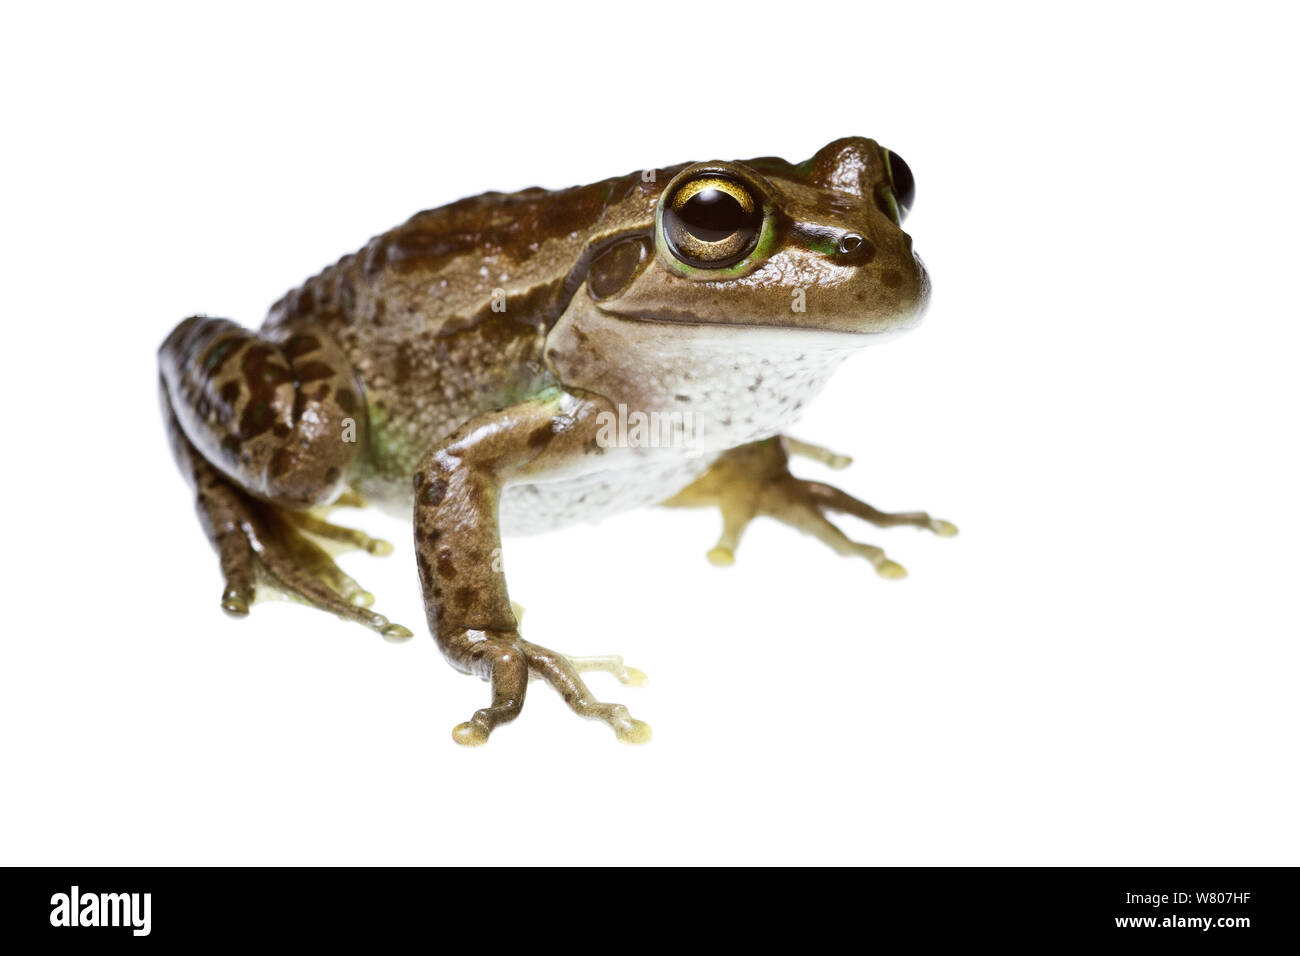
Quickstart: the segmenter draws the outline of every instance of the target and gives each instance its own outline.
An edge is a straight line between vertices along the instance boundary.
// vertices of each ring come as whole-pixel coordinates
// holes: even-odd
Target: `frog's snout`
[[[859,313],[859,332],[886,332],[899,331],[912,327],[920,321],[928,306],[931,288],[929,273],[920,257],[911,251],[909,239],[906,254],[897,256],[890,261],[874,263],[863,270],[870,289],[860,291],[858,297],[863,307]]]
[[[911,238],[907,237],[906,242],[908,251],[911,255],[912,265],[912,274],[909,278],[907,293],[900,305],[901,309],[909,315],[908,326],[919,322],[928,307],[931,290],[931,283],[928,271],[920,257],[913,251]]]

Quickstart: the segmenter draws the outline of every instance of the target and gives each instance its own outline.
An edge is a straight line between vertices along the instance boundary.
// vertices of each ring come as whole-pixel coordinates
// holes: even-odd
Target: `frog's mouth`
[[[704,318],[688,310],[662,308],[654,310],[617,311],[602,309],[603,314],[633,321],[745,329],[754,329],[758,328],[814,334],[820,337],[843,337],[849,339],[894,335],[911,328],[919,319],[919,314],[898,323],[875,328],[848,329],[772,321],[768,319],[748,317],[730,319]]]
[[[881,344],[914,327],[920,320],[919,314],[903,321],[867,329],[848,329],[774,321],[768,317],[739,316],[724,318],[704,318],[690,310],[670,308],[631,310],[618,310],[597,307],[603,318],[634,324],[656,325],[694,331],[732,340],[744,336],[770,334],[774,345],[783,344],[791,348],[804,345],[837,349],[853,350],[869,345]]]

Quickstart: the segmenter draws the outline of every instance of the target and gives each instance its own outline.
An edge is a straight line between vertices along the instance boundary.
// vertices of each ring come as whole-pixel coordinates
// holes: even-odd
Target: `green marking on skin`
[[[888,200],[891,208],[893,221],[897,224],[901,226],[901,210],[899,206],[895,195],[891,187],[884,187],[884,193]]]
[[[839,246],[837,241],[828,238],[824,239],[820,239],[815,237],[809,237],[806,241],[801,243],[801,247],[807,250],[827,255],[835,255],[839,250]]]
[[[385,412],[371,408],[368,414],[368,429],[367,433],[368,453],[364,456],[370,464],[378,465],[381,470],[396,463],[404,461],[412,453],[409,429],[396,422]]]
[[[392,450],[393,442],[387,431],[388,420],[385,414],[371,408],[368,417],[368,431],[369,443],[373,451],[381,457],[385,456]]]

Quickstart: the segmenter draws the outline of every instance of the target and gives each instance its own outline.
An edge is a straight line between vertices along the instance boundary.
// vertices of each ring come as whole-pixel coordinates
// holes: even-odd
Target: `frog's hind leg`
[[[162,398],[165,418],[175,457],[196,491],[196,507],[202,526],[218,554],[224,585],[220,606],[231,616],[245,617],[256,600],[279,596],[298,601],[371,628],[389,640],[409,639],[412,631],[367,608],[374,598],[336,565],[329,554],[307,535],[327,539],[342,537],[348,543],[379,555],[386,543],[330,524],[310,513],[297,513],[256,499],[236,486],[196,451],[181,430],[164,389]]]
[[[797,478],[788,471],[789,454],[799,454],[836,469],[845,468],[852,460],[819,447],[779,436],[736,448],[722,455],[697,481],[664,504],[677,507],[719,506],[723,517],[723,531],[717,544],[707,555],[715,565],[730,565],[744,528],[758,515],[767,515],[815,537],[842,555],[864,557],[883,578],[896,579],[906,576],[906,570],[877,546],[853,541],[825,516],[827,511],[850,514],[881,527],[912,525],[949,538],[957,533],[956,526],[922,512],[890,513],[881,511],[832,486]]]

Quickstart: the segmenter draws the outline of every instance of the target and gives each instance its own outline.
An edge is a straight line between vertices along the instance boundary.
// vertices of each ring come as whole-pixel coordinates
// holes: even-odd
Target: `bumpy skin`
[[[904,165],[870,139],[838,139],[798,166],[776,159],[694,164],[643,172],[568,190],[486,194],[422,213],[347,257],[276,302],[260,333],[220,319],[188,318],[159,350],[163,408],[177,461],[196,489],[200,519],[222,562],[225,610],[239,616],[263,589],[279,591],[401,640],[411,632],[366,609],[372,598],[336,567],[325,548],[351,545],[382,554],[388,545],[323,521],[321,508],[369,500],[414,517],[417,558],[431,632],[453,666],[492,682],[492,702],[454,730],[456,741],[476,745],[520,712],[530,676],[544,678],[579,714],[606,722],[626,741],[648,740],[649,728],[618,705],[596,701],[579,676],[583,670],[605,670],[631,684],[642,676],[616,658],[573,659],[522,640],[501,567],[500,531],[538,531],[651,503],[721,506],[725,530],[710,559],[729,564],[745,523],[764,513],[819,537],[841,553],[865,556],[887,578],[903,573],[879,548],[850,541],[824,517],[826,511],[849,513],[881,525],[910,524],[947,535],[956,529],[921,512],[889,516],[831,487],[791,476],[786,453],[804,454],[836,467],[848,460],[780,436],[848,353],[918,321],[928,298],[929,280],[901,226]],[[747,246],[721,265],[681,255],[681,228],[671,215],[690,186],[722,176],[755,221]],[[673,421],[667,446],[609,439],[609,422],[632,412]],[[682,416],[708,427],[686,432]]]

